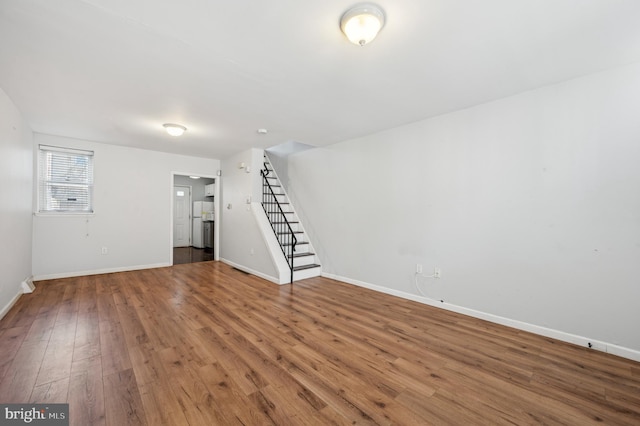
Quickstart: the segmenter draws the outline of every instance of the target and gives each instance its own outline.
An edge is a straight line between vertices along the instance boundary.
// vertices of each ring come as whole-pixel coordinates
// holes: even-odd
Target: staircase
[[[317,258],[293,208],[266,154],[264,154],[264,167],[261,171],[263,182],[263,189],[262,206],[277,239],[290,270],[290,282],[313,277],[320,275],[321,265],[317,263]]]

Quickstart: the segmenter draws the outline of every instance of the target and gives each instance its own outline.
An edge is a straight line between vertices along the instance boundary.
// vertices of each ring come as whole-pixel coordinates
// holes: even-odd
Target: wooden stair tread
[[[315,268],[321,267],[321,265],[317,264],[312,264],[308,265],[305,265],[297,266],[293,268],[294,272],[297,271]]]
[[[309,252],[305,252],[303,253],[294,253],[293,255],[289,255],[288,257],[298,258],[300,257],[313,256],[315,255],[315,253]]]

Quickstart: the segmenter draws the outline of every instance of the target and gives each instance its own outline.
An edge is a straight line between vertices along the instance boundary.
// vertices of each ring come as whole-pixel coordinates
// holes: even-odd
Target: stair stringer
[[[273,264],[278,272],[278,279],[277,284],[281,285],[290,283],[290,270],[272,228],[260,202],[251,202],[251,209],[261,234],[270,254]]]

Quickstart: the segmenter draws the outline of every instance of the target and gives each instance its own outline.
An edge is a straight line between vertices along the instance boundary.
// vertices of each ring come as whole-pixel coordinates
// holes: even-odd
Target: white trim
[[[94,156],[95,154],[93,150],[87,150],[75,148],[71,148],[59,146],[43,144],[38,144],[38,150],[55,151],[70,154],[81,155]]]
[[[336,275],[323,272],[321,276],[387,294],[414,301],[428,305],[506,326],[581,346],[586,347],[591,343],[594,350],[598,350],[625,358],[640,362],[640,351],[585,337],[511,319],[487,313],[416,295]]]
[[[28,277],[20,283],[20,290],[0,311],[0,319],[2,319],[9,311],[23,294],[32,293],[35,289],[33,282],[33,277]]]
[[[4,306],[0,312],[0,319],[2,319],[9,311],[15,304],[22,295],[23,293],[24,292],[20,291]]]
[[[276,237],[262,206],[260,202],[251,202],[251,209],[258,227],[271,259],[272,263],[277,270],[279,275],[277,282],[279,285],[288,284],[290,280],[290,269],[285,259]]]
[[[21,286],[23,294],[26,294],[31,293],[35,290],[35,286],[33,283],[33,277],[29,277],[22,281]]]
[[[640,362],[640,351],[638,351],[627,348],[612,344],[607,344],[607,353],[608,353],[625,358]]]
[[[52,274],[34,276],[32,281],[39,281],[44,280],[75,277],[93,275],[140,270],[173,266],[171,263],[157,263],[159,264],[138,265],[122,267],[106,268],[97,270],[93,270],[72,272],[68,272]]]
[[[279,281],[276,277],[272,277],[260,272],[235,263],[227,259],[221,258],[220,261],[235,268],[250,274],[255,275],[266,280],[280,285]]]
[[[32,214],[38,217],[63,217],[67,218],[72,217],[95,217],[95,211],[93,212],[39,212],[37,211]]]

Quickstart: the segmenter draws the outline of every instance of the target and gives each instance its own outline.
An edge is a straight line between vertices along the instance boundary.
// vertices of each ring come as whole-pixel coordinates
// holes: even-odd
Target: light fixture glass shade
[[[359,5],[345,12],[341,19],[341,28],[344,33],[351,42],[358,45],[363,46],[373,40],[384,25],[385,21],[385,17],[383,11],[377,6],[369,4],[367,5]]]
[[[187,129],[183,126],[178,124],[166,123],[167,124],[163,124],[163,126],[169,135],[174,136],[181,136]]]

